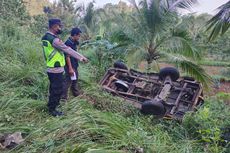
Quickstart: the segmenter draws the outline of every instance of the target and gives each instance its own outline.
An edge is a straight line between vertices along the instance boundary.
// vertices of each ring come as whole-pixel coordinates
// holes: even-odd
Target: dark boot
[[[63,116],[65,114],[63,112],[55,110],[49,110],[49,114],[55,117],[59,116]]]

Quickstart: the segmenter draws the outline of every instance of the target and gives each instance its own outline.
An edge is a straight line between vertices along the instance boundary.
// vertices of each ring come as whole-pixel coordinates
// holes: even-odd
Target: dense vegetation
[[[223,153],[230,152],[230,144],[223,141],[223,132],[230,127],[230,109],[229,105],[230,97],[229,93],[221,92],[211,96],[207,96],[204,105],[196,112],[187,114],[182,123],[170,120],[156,119],[151,116],[143,116],[137,110],[120,99],[102,91],[97,84],[108,67],[112,66],[115,60],[121,59],[127,62],[133,68],[140,69],[140,62],[147,61],[144,71],[158,71],[161,63],[175,64],[184,75],[188,74],[195,77],[211,88],[209,75],[219,83],[220,80],[228,81],[230,77],[230,67],[229,63],[230,57],[230,31],[226,31],[224,35],[212,41],[208,41],[210,31],[206,31],[206,23],[212,16],[204,14],[198,16],[190,15],[182,16],[170,7],[174,11],[168,15],[170,19],[166,18],[164,12],[158,13],[163,16],[151,16],[152,11],[159,10],[155,7],[158,0],[153,0],[152,7],[147,7],[145,1],[140,5],[134,3],[137,8],[133,9],[123,4],[117,5],[108,4],[100,9],[95,9],[93,2],[85,7],[74,5],[76,1],[64,0],[44,8],[45,14],[31,17],[27,13],[24,5],[21,0],[9,0],[8,3],[1,3],[0,36],[0,114],[0,134],[16,132],[22,132],[25,142],[11,150],[0,150],[2,152],[65,152],[82,153],[127,152],[162,153],[166,152],[173,153],[189,152],[198,153],[204,152]],[[81,42],[88,42],[81,45],[81,52],[89,58],[90,62],[85,65],[80,65],[80,84],[84,93],[76,98],[72,98],[66,103],[62,103],[61,109],[66,113],[65,117],[55,118],[48,115],[46,108],[48,85],[40,42],[40,37],[46,30],[47,19],[54,16],[62,19],[65,24],[65,31],[63,38],[67,37],[69,29],[73,26],[79,26],[84,32]],[[203,70],[202,66],[207,70],[209,66],[216,66],[221,72],[214,75]],[[153,51],[151,45],[161,44],[161,40],[167,40],[165,44]],[[144,29],[136,25],[138,17],[146,24]],[[167,29],[152,31],[150,27],[162,28],[163,24]],[[176,38],[171,40],[164,37],[169,35]],[[146,54],[152,55],[152,59],[148,59]],[[157,21],[158,25],[154,25],[153,20]],[[136,35],[137,31],[141,35]],[[120,24],[116,24],[118,20]],[[137,57],[141,57],[139,61]]]

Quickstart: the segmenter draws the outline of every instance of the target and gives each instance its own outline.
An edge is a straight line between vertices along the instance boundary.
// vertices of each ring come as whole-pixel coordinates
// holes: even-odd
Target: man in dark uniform
[[[62,98],[63,100],[67,100],[68,96],[68,90],[70,87],[71,85],[71,90],[74,97],[75,95],[75,97],[79,95],[78,78],[78,60],[74,58],[69,56],[70,55],[65,54],[66,61],[65,72],[66,72],[65,79],[63,87],[63,93]],[[76,27],[71,30],[71,35],[67,40],[65,43],[66,45],[70,47],[77,52],[77,45],[79,45],[79,40],[81,35],[81,31],[80,29]]]
[[[59,116],[63,115],[63,113],[59,111],[56,110],[56,108],[59,104],[60,100],[63,90],[63,75],[65,63],[65,58],[64,53],[65,53],[83,62],[88,62],[88,59],[82,55],[78,53],[71,48],[65,45],[58,37],[58,35],[62,33],[62,27],[61,20],[59,19],[50,19],[49,22],[49,29],[46,33],[42,38],[43,51],[47,67],[47,72],[50,83],[49,89],[49,93],[48,110],[51,116]]]

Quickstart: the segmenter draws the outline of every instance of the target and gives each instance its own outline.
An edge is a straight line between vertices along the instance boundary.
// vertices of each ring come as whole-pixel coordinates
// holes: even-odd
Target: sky
[[[198,13],[199,14],[204,13],[215,14],[216,12],[216,8],[217,8],[221,5],[229,1],[230,0],[198,0],[199,4],[198,5],[193,7],[192,12]],[[102,6],[107,3],[111,3],[115,4],[119,3],[120,0],[93,0],[97,3],[94,4],[98,7],[102,7]],[[78,3],[88,3],[94,1],[92,0],[78,0]],[[127,2],[128,4],[128,0],[122,0],[120,1]],[[56,1],[54,0],[49,0],[52,1]]]

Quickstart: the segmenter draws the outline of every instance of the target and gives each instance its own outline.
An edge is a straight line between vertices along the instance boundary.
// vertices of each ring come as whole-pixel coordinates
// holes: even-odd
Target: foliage
[[[206,48],[207,48],[208,56],[211,59],[220,61],[224,61],[228,62],[230,58],[230,51],[229,46],[230,48],[230,42],[228,41],[230,37],[230,31],[228,31],[219,39],[217,39],[208,44]]]
[[[209,31],[206,31],[206,22],[213,16],[211,16],[207,14],[203,14],[196,16],[192,14],[188,15],[184,15],[182,18],[182,25],[187,27],[189,31],[189,35],[192,40],[192,44],[200,51],[202,56],[205,57],[206,61],[202,60],[198,62],[201,63],[205,62],[209,65],[224,65],[218,63],[224,62],[228,62],[230,55],[229,57],[230,49],[229,51],[230,45],[230,44],[228,40],[230,39],[230,32],[228,31],[222,36],[212,41],[208,41],[209,35]],[[227,66],[227,63],[226,65],[223,66]]]
[[[198,63],[203,65],[210,66],[217,66],[222,67],[220,66],[226,67],[230,67],[230,63],[223,61],[213,61],[207,60],[209,61],[203,60],[205,61],[201,61]]]
[[[116,44],[118,43],[113,43],[105,39],[100,39],[102,40],[93,40],[81,46],[83,49],[86,48],[91,48],[90,50],[86,51],[88,55],[86,55],[90,60],[90,61],[93,66],[93,72],[95,75],[95,79],[101,78],[102,76],[109,67],[111,67],[115,60],[119,59],[123,59],[125,55],[125,51],[123,50],[122,45]]]
[[[16,27],[14,22],[5,22],[1,24],[1,30],[2,34],[0,37],[0,51],[2,56],[0,58],[1,62],[0,71],[1,72],[0,76],[0,80],[5,81],[3,80],[8,80],[7,82],[13,82],[15,89],[21,87],[20,93],[26,96],[32,97],[37,99],[45,99],[46,93],[46,88],[47,82],[44,78],[44,68],[45,64],[41,63],[41,59],[43,59],[42,51],[39,42],[41,41],[36,38],[28,32],[24,31],[24,27]],[[12,87],[11,83],[5,85]],[[34,84],[37,87],[33,87]]]
[[[171,121],[161,119],[157,120],[151,116],[142,116],[137,109],[124,102],[124,100],[104,92],[97,84],[98,80],[108,67],[112,65],[113,61],[119,58],[125,58],[126,53],[130,48],[124,48],[130,41],[134,47],[135,37],[126,37],[126,31],[120,32],[116,25],[110,24],[106,35],[103,39],[89,42],[87,50],[81,52],[90,58],[89,64],[79,66],[80,84],[84,93],[80,96],[76,98],[72,98],[66,103],[61,103],[62,109],[65,113],[64,117],[55,118],[48,115],[46,106],[48,85],[40,42],[40,35],[43,31],[45,21],[50,16],[46,14],[47,15],[35,17],[37,22],[32,21],[35,27],[30,28],[35,35],[33,35],[27,26],[19,26],[22,24],[16,20],[4,20],[0,24],[0,54],[1,52],[0,62],[0,133],[10,133],[18,131],[22,132],[25,142],[11,150],[1,150],[1,152],[68,152],[78,153],[113,152],[123,153],[144,152],[148,153],[157,152],[167,152],[171,153],[186,152],[196,153],[199,152],[209,153],[229,152],[229,142],[223,144],[224,129],[230,126],[229,116],[230,111],[228,106],[229,94],[225,93],[220,93],[213,97],[206,99],[204,105],[197,112],[187,114],[182,123]],[[185,36],[186,41],[191,39],[195,42],[198,39],[194,33],[194,37],[189,34],[193,31],[185,32],[183,28],[184,23],[173,27],[172,29],[167,29],[162,30],[164,36],[164,30],[177,36]],[[187,60],[184,55],[190,54],[197,58],[198,54],[191,52],[183,53],[179,50],[182,55],[177,57],[172,50],[167,52],[172,60],[179,63],[184,60]],[[133,20],[129,18],[130,12],[123,15],[124,19],[133,26]],[[219,40],[223,42],[227,40],[227,34],[225,38],[219,38],[215,47],[223,45]],[[15,4],[20,1],[9,1],[9,4],[1,3],[7,6]],[[110,22],[113,18],[101,18],[104,23]],[[163,52],[167,45],[164,47],[159,47],[159,53]],[[177,15],[172,22],[179,23]],[[111,32],[115,32],[115,37],[109,37]],[[169,46],[174,46],[175,42],[170,41]],[[199,25],[193,30],[199,32]],[[66,5],[56,6],[62,8],[66,8]],[[142,41],[135,44],[141,46]],[[188,65],[193,66],[190,62],[186,61]],[[222,62],[220,63],[214,63],[227,66]],[[103,23],[100,27],[107,27]],[[140,33],[140,38],[145,34]],[[171,11],[175,7],[169,7]],[[69,14],[73,12],[67,9]],[[180,3],[179,7],[185,6]],[[161,36],[157,35],[156,40]],[[203,33],[199,36],[204,37]]]
[[[31,32],[37,36],[40,37],[42,37],[47,30],[48,28],[48,17],[45,15],[36,15],[38,16],[34,16],[32,21],[30,25],[31,25],[30,28]]]
[[[201,82],[207,87],[210,82],[210,78],[206,72],[195,62],[202,58],[201,57],[200,52],[193,47],[189,40],[190,39],[187,31],[185,27],[183,29],[183,23],[179,21],[176,10],[178,8],[190,8],[194,1],[185,0],[181,1],[165,1],[165,3],[160,1],[150,0],[152,1],[141,1],[138,6],[134,0],[132,2],[135,8],[135,12],[130,16],[129,22],[124,21],[122,17],[118,18],[118,23],[120,23],[122,32],[121,37],[122,35],[126,38],[131,41],[127,43],[130,48],[131,52],[129,57],[131,61],[140,62],[145,59],[148,64],[148,70],[150,70],[152,62],[156,62],[160,58],[166,59],[180,68],[186,73],[194,77]],[[141,61],[137,61],[138,58]]]
[[[63,34],[66,35],[68,35],[70,31],[70,29],[77,25],[78,20],[77,19],[79,11],[80,13],[81,7],[76,5],[76,0],[58,0],[60,1],[55,1],[49,6],[45,6],[43,12],[44,10],[44,14],[33,16],[32,21],[30,24],[31,26],[31,31],[35,34],[40,37],[47,31],[48,27],[48,19],[53,18],[60,18],[64,26],[63,30]]]
[[[214,40],[218,35],[219,34],[223,35],[228,29],[230,25],[230,1],[228,1],[228,2],[224,4],[217,9],[220,11],[207,22],[208,26],[207,30],[208,30],[212,29],[210,30],[212,31],[209,37],[209,40]]]
[[[94,3],[95,2],[91,2],[86,6],[82,6],[81,13],[81,17],[78,22],[78,25],[84,32],[83,36],[83,40],[88,40],[93,38],[97,35],[99,35],[103,37],[104,33],[104,28],[105,30],[104,23],[105,25],[104,21],[105,22],[108,24],[107,20],[109,16],[105,15],[105,12],[103,8],[95,8]]]
[[[224,101],[225,102],[226,102],[230,101],[230,94],[228,93],[221,92],[216,95],[217,99],[220,99]]]
[[[92,21],[94,10],[93,11],[94,5],[92,1],[91,4],[90,2],[86,9],[86,13],[84,17],[83,18],[84,22],[88,28],[90,28],[92,24]]]
[[[230,78],[230,67],[226,68],[228,69],[224,69],[221,71],[222,75],[228,78]]]
[[[23,24],[29,24],[27,23],[29,20],[29,16],[27,12],[26,13],[26,8],[22,0],[3,0],[2,2],[1,0],[0,6],[1,10],[0,11],[0,15],[1,23],[3,19],[8,21],[12,21],[12,20],[18,23]]]
[[[212,97],[212,101],[211,98],[208,103],[194,115],[189,116],[189,114],[183,123],[186,128],[191,132],[189,132],[191,136],[196,138],[199,142],[203,142],[204,143],[210,147],[207,151],[214,152],[220,152],[219,144],[221,144],[224,140],[222,139],[223,129],[224,128],[229,127],[230,122],[228,121],[222,121],[222,118],[224,118],[224,116],[228,116],[230,115],[228,111],[230,110],[222,111],[225,106],[221,97],[221,100],[220,98],[218,103],[216,106],[216,102],[219,96],[215,97]],[[212,125],[214,126],[210,126],[210,123],[214,124]],[[221,111],[221,113],[217,112]]]
[[[212,78],[213,78],[213,82],[219,86],[221,82],[229,82],[230,80],[228,77],[225,77],[221,75],[213,75]]]
[[[61,107],[66,113],[66,117],[56,118],[50,117],[46,112],[44,101],[35,100],[11,93],[10,95],[8,91],[4,90],[4,95],[1,87],[1,101],[10,100],[5,103],[1,103],[1,114],[0,121],[5,124],[0,124],[0,133],[8,132],[21,131],[25,136],[25,143],[10,151],[13,152],[25,152],[29,150],[32,152],[87,152],[99,150],[116,150],[122,152],[134,152],[142,149],[146,152],[157,152],[157,151],[174,153],[187,151],[194,152],[220,152],[228,149],[219,144],[220,137],[214,134],[217,128],[221,135],[221,128],[229,125],[227,119],[229,115],[229,108],[225,106],[222,101],[207,101],[204,107],[195,114],[188,114],[183,123],[179,124],[173,121],[156,120],[151,117],[146,117],[139,114],[135,109],[133,110],[124,103],[122,105],[122,100],[114,97],[99,90],[97,86],[91,85],[95,88],[84,88],[85,94],[69,101]],[[82,67],[81,71],[86,71]],[[8,99],[8,95],[13,98]],[[214,131],[212,132],[204,132],[205,131]],[[203,141],[207,139],[211,141]],[[94,101],[93,105],[90,103]]]

